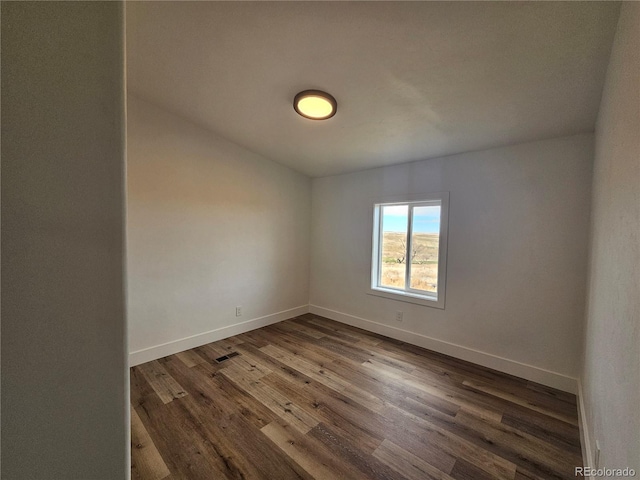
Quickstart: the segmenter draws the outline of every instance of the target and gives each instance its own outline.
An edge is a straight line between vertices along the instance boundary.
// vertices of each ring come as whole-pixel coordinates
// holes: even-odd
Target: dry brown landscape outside
[[[411,288],[432,292],[437,292],[437,273],[439,234],[414,233],[411,257]],[[405,284],[406,248],[407,234],[398,232],[383,232],[381,267],[381,286],[404,288]]]

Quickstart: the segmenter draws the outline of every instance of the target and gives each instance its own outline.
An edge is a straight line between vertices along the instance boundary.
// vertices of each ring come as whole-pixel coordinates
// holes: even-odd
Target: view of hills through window
[[[412,211],[411,232],[409,232],[409,218],[410,210],[409,205],[384,205],[381,214],[382,226],[382,248],[380,262],[380,286],[405,290],[406,280],[406,267],[410,266],[410,289],[437,293],[439,236],[440,232],[440,206],[413,206]],[[407,242],[411,234],[411,250],[407,252]]]

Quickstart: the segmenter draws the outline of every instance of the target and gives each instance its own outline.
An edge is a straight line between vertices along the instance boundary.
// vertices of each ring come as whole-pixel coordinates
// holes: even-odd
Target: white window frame
[[[449,191],[428,194],[414,195],[399,197],[388,197],[374,202],[373,207],[371,274],[370,288],[368,293],[372,295],[415,304],[442,309],[445,308],[446,275],[449,199]],[[413,208],[420,206],[440,205],[440,230],[439,239],[437,293],[426,292],[408,287],[401,289],[380,286],[381,262],[382,248],[381,250],[383,232],[381,228],[381,207],[390,205],[409,205],[408,220],[407,259],[405,274],[405,285],[410,285],[410,275],[411,269],[410,254],[412,247],[412,216]]]

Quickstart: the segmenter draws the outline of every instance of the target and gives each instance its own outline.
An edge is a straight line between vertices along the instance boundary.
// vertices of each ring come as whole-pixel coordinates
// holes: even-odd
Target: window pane
[[[412,229],[411,268],[411,274],[410,285],[412,289],[435,293],[437,292],[438,264],[440,224],[440,206],[417,206],[413,208]]]
[[[408,205],[392,205],[382,207],[382,230],[381,247],[380,270],[380,286],[404,289],[405,285],[407,232],[408,226]]]

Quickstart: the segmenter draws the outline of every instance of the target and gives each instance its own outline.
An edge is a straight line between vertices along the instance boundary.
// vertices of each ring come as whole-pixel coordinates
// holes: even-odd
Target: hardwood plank
[[[192,419],[209,419],[194,426],[195,433],[203,439],[207,449],[202,453],[217,461],[220,469],[225,473],[223,477],[215,476],[213,471],[211,478],[223,478],[244,479],[248,478],[281,479],[306,479],[311,478],[297,464],[284,458],[280,458],[276,447],[262,441],[259,431],[242,416],[234,413],[213,418],[209,418],[209,411],[207,407],[197,402],[194,395],[182,400],[181,404]]]
[[[519,416],[528,417],[535,416],[537,422],[542,416],[537,412],[507,400],[510,396],[494,396],[489,393],[473,389],[463,383],[468,380],[459,374],[445,375],[448,380],[442,382],[431,374],[426,374],[419,368],[412,374],[427,383],[445,391],[454,398],[459,397],[471,402],[478,407],[482,406],[486,409],[497,412],[513,412]],[[504,393],[517,392],[512,394],[517,397],[524,391],[524,396],[519,403],[524,403],[524,399],[532,403],[548,404],[550,409],[567,418],[577,418],[577,407],[561,400],[554,399],[547,392],[543,393],[532,399],[530,395],[531,391],[526,385],[514,384],[505,379],[500,386]],[[573,420],[569,428],[575,428]],[[545,416],[546,420],[555,420]],[[549,401],[557,403],[552,405]],[[535,409],[543,411],[545,409]]]
[[[179,362],[167,359],[165,366],[170,373],[181,375],[181,379],[191,394],[186,402],[182,400],[185,407],[193,417],[201,420],[197,428],[206,442],[214,445],[218,456],[222,458],[229,478],[257,478],[308,479],[308,475],[294,463],[278,458],[277,449],[263,442],[258,429],[280,418],[250,395],[239,389],[223,375],[216,372],[210,373],[210,365],[204,364],[188,369]]]
[[[338,429],[346,439],[351,440],[363,451],[371,454],[388,434],[397,443],[412,451],[417,455],[429,456],[433,465],[444,471],[449,471],[455,462],[455,458],[443,451],[441,447],[430,439],[425,441],[420,437],[421,431],[414,426],[399,429],[394,420],[364,409],[357,403],[346,396],[329,388],[318,382],[312,382],[304,387],[293,390],[291,385],[287,388],[287,382],[283,380],[279,381],[270,377],[264,377],[263,382],[274,381],[278,382],[278,388],[289,396],[297,399],[298,403],[309,410],[314,408],[315,415],[326,424]]]
[[[400,373],[388,367],[373,360],[368,360],[362,364],[366,368],[372,369],[379,373],[397,380],[401,381],[407,385],[431,395],[447,400],[487,418],[491,418],[499,422],[502,417],[502,412],[496,411],[495,409],[484,406],[480,406],[461,395],[452,392],[448,389],[444,387],[432,384],[431,385],[423,381],[411,374]],[[421,398],[417,395],[416,398]]]
[[[144,411],[149,411],[164,405],[164,404],[149,383],[139,367],[135,366],[130,369],[130,397],[131,403],[136,409],[139,405]]]
[[[566,392],[533,382],[527,382],[526,387],[537,395],[541,398],[553,398],[560,401],[576,406],[577,404],[576,400],[576,396],[568,392]],[[541,394],[544,397],[540,397]]]
[[[304,434],[319,423],[317,419],[308,414],[305,410],[296,405],[279,392],[268,385],[258,380],[251,380],[242,375],[237,375],[233,370],[226,369],[221,372],[240,387],[259,401],[270,410],[278,415],[285,421]]]
[[[487,419],[483,419],[462,409],[453,418],[438,411],[419,404],[412,410],[411,399],[407,399],[409,405],[403,407],[417,416],[421,417],[482,449],[493,453],[516,465],[516,466],[549,478],[557,478],[560,471],[565,474],[580,462],[580,457],[565,449],[556,447],[526,433]],[[428,408],[426,415],[421,408]],[[557,457],[563,460],[549,460]],[[470,463],[475,463],[470,458]]]
[[[479,448],[475,444],[451,431],[425,419],[414,415],[396,407],[392,407],[384,413],[385,417],[393,419],[397,426],[401,427],[408,431],[418,430],[422,438],[428,442],[437,442],[438,446],[453,457],[460,459],[461,458],[490,474],[493,478],[507,480],[513,479],[516,469],[515,464],[484,448]]]
[[[134,408],[132,406],[131,413],[131,432],[132,478],[136,479],[155,480],[162,480],[169,476],[170,472]]]
[[[582,461],[581,456],[570,453],[564,450],[502,423],[497,423],[482,419],[461,410],[456,416],[460,424],[483,433],[484,441],[492,445],[489,449],[499,453],[505,458],[524,468],[547,478],[562,478],[573,475],[574,467]]]
[[[403,406],[405,410],[476,446],[501,457],[517,466],[556,479],[560,472],[566,473],[580,461],[579,457],[561,448],[559,449],[537,438],[499,423],[487,419],[483,419],[462,409],[457,414],[454,418],[416,402],[412,410],[412,399],[407,399],[408,406]],[[474,458],[466,458],[470,463],[480,465]],[[556,456],[559,460],[553,460]]]
[[[201,357],[209,364],[219,369],[223,367],[223,365],[218,363],[215,359],[221,356],[220,353],[210,348],[210,344],[208,344],[192,349],[195,352]]]
[[[502,423],[518,430],[529,434],[576,455],[581,455],[581,447],[578,427],[523,407],[514,406],[506,410],[502,419]]]
[[[332,363],[336,355],[329,354],[321,349],[316,348],[312,348],[313,344],[306,340],[306,342],[294,337],[283,331],[279,333],[275,332],[264,331],[262,333],[269,342],[267,346],[262,348],[273,347],[277,347],[296,357],[300,356],[306,361],[314,364],[319,367],[323,367]]]
[[[328,339],[326,338],[322,341],[314,342],[314,344],[319,346],[332,354],[338,354],[338,358],[342,360],[348,358],[359,364],[369,359],[375,360],[390,367],[410,373],[416,369],[416,365],[403,361],[396,356],[387,354],[384,350],[380,349],[375,346],[358,344],[358,342],[348,342],[338,338]]]
[[[197,348],[196,350],[199,354],[208,359],[209,363],[214,364],[218,363],[216,359],[223,356],[227,355],[229,352],[225,347],[214,342]]]
[[[292,382],[300,386],[304,386],[312,381],[311,378],[294,369],[293,367],[282,362],[268,355],[252,345],[245,344],[239,348],[243,355],[256,360],[267,366],[272,372],[282,375]]]
[[[302,387],[292,383],[285,377],[275,373],[262,379],[266,383],[272,386],[306,410],[321,422],[338,430],[345,439],[357,445],[361,451],[371,454],[384,438],[383,433],[384,427],[376,428],[378,424],[377,419],[373,418],[357,405],[339,393],[315,381]]]
[[[220,356],[225,355],[231,353],[236,350],[236,347],[245,343],[240,339],[236,337],[230,337],[228,338],[219,340],[215,342],[208,344],[208,346],[217,352],[221,354]]]
[[[286,331],[295,333],[300,332],[305,334],[309,337],[316,339],[324,338],[327,335],[321,331],[317,329],[310,328],[304,325],[304,323],[300,322],[293,323],[293,321],[286,321],[284,322],[280,322],[277,326],[282,329]]]
[[[206,360],[204,359],[193,350],[188,350],[186,351],[177,353],[176,356],[178,358],[188,367],[193,367],[197,365],[205,362]]]
[[[457,480],[491,480],[494,478],[486,472],[470,463],[462,459],[458,459],[451,473],[451,477]],[[514,473],[514,479],[515,477],[515,471]]]
[[[222,373],[229,373],[234,372],[235,375],[242,375],[245,379],[255,380],[259,379],[266,375],[270,374],[271,370],[263,364],[255,359],[250,359],[242,355],[239,355],[226,360]]]
[[[237,336],[233,336],[214,342],[213,343],[213,344],[221,346],[225,349],[229,350],[233,350],[235,346],[240,345],[244,342]]]
[[[329,339],[325,337],[316,341],[315,344],[324,348],[327,352],[336,356],[339,358],[346,358],[358,363],[366,361],[372,357],[371,353],[357,347],[353,344],[347,346],[342,344],[334,339]]]
[[[165,404],[172,402],[175,398],[181,398],[187,395],[187,393],[175,379],[169,375],[161,364],[157,361],[152,361],[139,366],[138,367],[158,396]]]
[[[196,402],[206,409],[206,418],[215,420],[228,417],[236,413],[245,418],[250,423],[260,428],[274,420],[278,417],[247,393],[237,387],[224,376],[210,370],[211,366],[207,364],[201,364],[189,369],[179,361],[168,359],[164,365],[171,374],[179,377],[184,385]]]
[[[573,468],[581,463],[575,396],[307,313],[299,317],[131,368],[131,401],[137,419],[132,417],[132,438],[144,447],[132,453],[132,479],[155,479],[169,471],[163,480],[194,479],[309,480],[313,478],[390,480],[409,479],[564,479],[573,478]],[[233,352],[239,354],[219,363],[215,359]]]
[[[339,339],[353,344],[357,342],[360,338],[339,330],[335,328],[331,328],[319,322],[314,323],[314,322],[302,319],[295,319],[296,327],[299,328],[301,327],[310,329],[320,335],[316,338],[322,338],[328,336],[334,339]]]
[[[260,348],[267,345],[268,342],[261,338],[258,330],[246,332],[236,337],[242,341],[244,346],[249,344],[257,348]]]
[[[219,425],[221,432],[214,437],[218,442],[226,442],[228,445],[227,449],[229,457],[235,459],[239,464],[243,473],[242,478],[248,479],[283,480],[310,480],[314,479],[298,463],[281,455],[278,447],[265,441],[259,432],[248,434],[248,427],[234,415],[227,421]]]
[[[500,384],[519,385],[526,388],[529,382],[525,380],[484,367],[428,350],[408,343],[393,341],[384,341],[378,346],[387,351],[404,357],[415,363],[423,374],[429,373],[442,380],[452,379],[456,383],[460,383],[467,378],[490,384],[495,383]]]
[[[414,455],[424,459],[428,459],[428,462],[438,469],[445,472],[450,472],[455,463],[458,454],[451,454],[450,449],[447,448],[436,439],[424,432],[420,432],[418,428],[400,430],[387,430],[388,439],[402,448]]]
[[[334,345],[335,341],[324,338],[310,340],[303,344],[301,349],[301,345],[294,345],[290,342],[276,343],[280,340],[286,340],[289,334],[283,336],[279,336],[273,344],[281,349],[299,355],[301,351],[305,359],[309,358],[314,360],[317,365],[323,367],[329,367],[334,364],[336,360],[347,361],[351,361],[355,366],[361,363],[359,355],[355,360],[353,356],[346,356],[342,353],[338,353],[331,348],[327,348],[327,342]],[[368,358],[368,354],[364,355]]]
[[[565,413],[572,417],[577,417],[577,406],[574,395],[572,399],[563,392],[546,388],[531,382],[524,384],[502,380],[498,382],[494,380],[487,383],[469,378],[465,378],[464,380],[486,384],[501,391],[532,403],[542,408]]]
[[[265,435],[286,454],[317,480],[334,480],[344,478],[355,479],[366,479],[367,477],[347,463],[338,461],[333,454],[316,441],[308,436],[304,436],[288,425],[276,421],[260,429]]]
[[[451,476],[418,457],[403,449],[389,440],[385,439],[379,447],[374,451],[374,456],[410,480],[452,480]]]
[[[450,415],[455,415],[460,408],[458,404],[451,402],[447,399],[429,394],[420,389],[415,388],[403,381],[383,376],[372,370],[364,368],[360,365],[354,365],[353,363],[337,359],[331,365],[332,370],[345,378],[349,378],[353,385],[372,393],[373,393],[381,399],[397,406],[402,406],[405,402],[405,397],[420,397],[421,401],[430,408],[434,408]]]
[[[528,401],[501,389],[477,382],[468,381],[464,381],[463,385],[471,388],[508,401],[517,405],[520,405],[546,415],[566,422],[576,426],[578,425],[577,418],[573,415],[568,415],[563,413],[559,413],[548,408],[542,407],[533,402]]]
[[[321,423],[309,431],[308,436],[315,438],[324,444],[331,452],[339,457],[342,462],[347,464],[358,470],[367,478],[373,478],[381,480],[405,480],[405,477],[394,470],[374,456],[367,453],[360,449],[358,443],[352,443],[343,436],[339,430],[328,425]]]
[[[349,337],[357,339],[358,342],[369,345],[377,345],[387,337],[348,325],[337,322],[321,317],[317,317],[312,314],[308,317],[299,317],[299,320],[303,321],[307,324],[316,326],[332,332],[339,338]]]
[[[537,475],[531,473],[518,467],[515,478],[514,480],[546,480],[546,479]],[[576,477],[582,477],[582,475],[580,475]]]
[[[184,399],[178,399],[157,409],[146,412],[140,408],[136,410],[173,476],[181,479],[206,480],[213,478],[230,478],[224,473],[228,468],[224,462],[214,451],[209,450],[214,447],[203,437],[199,430],[199,423],[179,404]]]
[[[279,348],[269,345],[260,350],[294,366],[297,370],[335,390],[344,394],[360,404],[364,407],[376,412],[380,412],[385,406],[385,402],[374,395],[367,392],[354,386],[349,382],[333,372],[326,367],[319,368],[303,359],[298,358]]]
[[[295,398],[297,403],[308,410],[312,410],[317,417],[326,425],[330,425],[340,432],[343,437],[359,447],[363,452],[372,453],[387,435],[391,435],[396,442],[407,445],[415,451],[417,455],[427,455],[435,466],[445,471],[449,471],[455,462],[455,458],[445,452],[433,441],[423,442],[418,435],[422,432],[415,428],[399,429],[392,419],[384,417],[361,407],[358,403],[318,382],[313,382],[298,389],[284,378],[278,378],[271,375],[261,380],[265,382],[274,382],[278,389],[291,398]]]

